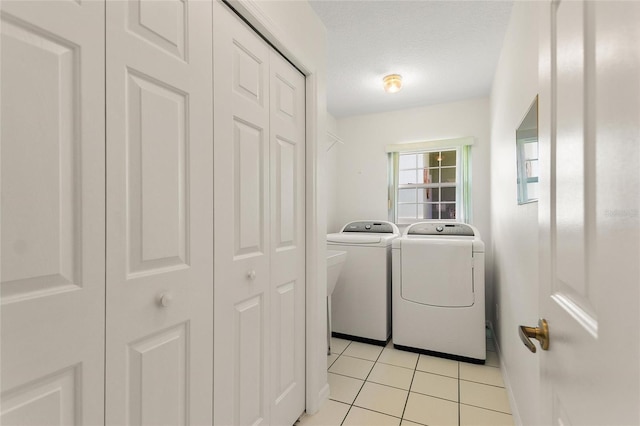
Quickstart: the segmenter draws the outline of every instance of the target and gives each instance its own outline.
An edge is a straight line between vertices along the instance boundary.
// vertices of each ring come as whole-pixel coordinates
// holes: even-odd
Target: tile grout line
[[[349,403],[349,407],[343,418],[340,423],[340,426],[342,426],[351,409],[353,405]],[[334,362],[338,360],[343,354],[350,345],[352,342],[353,341],[349,341],[349,342],[345,347],[338,357]]]
[[[367,380],[384,349],[384,346],[383,348],[380,352],[376,358],[373,365],[369,371],[356,395],[353,400],[345,416],[340,424],[340,426],[342,426],[344,423],[355,403],[362,389],[367,382]],[[352,343],[354,341],[351,341],[347,347]],[[361,358],[351,357],[356,359],[360,359]],[[342,352],[346,351],[347,348]],[[347,356],[349,355],[344,355]],[[372,360],[367,360],[370,361]]]
[[[493,412],[510,416],[512,416],[512,413],[509,413],[495,409],[490,408],[483,406],[476,405],[465,403],[460,404],[463,405],[480,409]]]
[[[460,383],[461,379],[460,378],[460,362],[458,362],[458,378],[457,382],[458,386],[458,402],[457,406],[458,410],[458,426],[462,425],[461,424],[461,396],[460,387],[461,389]]]
[[[417,370],[416,371],[426,374],[433,375],[446,378],[459,379],[459,376],[455,377],[445,374],[436,373],[431,371]]]
[[[454,403],[459,403],[458,401],[447,398],[440,396],[435,395],[416,391],[410,391],[415,394],[428,397],[432,399],[437,399],[437,400],[449,402]],[[466,404],[464,405],[468,405],[470,404]]]
[[[505,386],[501,386],[488,383],[484,382],[474,381],[476,380],[463,379],[459,378],[459,380],[464,381],[469,383],[473,383],[483,385],[489,386],[502,389],[506,389]]]
[[[380,411],[364,407],[359,406],[354,404],[353,407],[359,408],[363,410],[372,412],[383,415],[388,417],[392,417],[399,420],[403,420],[401,417]]]
[[[341,355],[342,357],[342,355],[349,358],[353,358],[354,359],[367,361],[376,363],[378,362],[377,360],[373,360],[371,359],[358,357],[350,355],[342,354]],[[384,363],[380,362],[382,363],[380,364],[386,364]]]
[[[420,355],[419,353],[416,359],[415,366],[414,366],[412,378],[410,383],[407,395],[401,416],[401,424],[403,419],[404,421],[404,416],[410,395],[413,382],[416,374],[418,362],[419,364]]]
[[[412,369],[402,365],[398,365],[384,362],[380,360],[383,353],[387,346],[382,347],[375,360],[348,355],[344,354],[354,341],[349,341],[345,347],[339,354],[335,354],[336,358],[327,369],[331,368],[340,357],[344,356],[348,358],[372,362],[374,363],[364,379],[354,377],[339,373],[330,373],[343,377],[363,381],[351,404],[342,401],[334,400],[333,401],[348,405],[348,409],[340,423],[341,426],[344,426],[346,419],[354,406],[361,409],[375,413],[392,417],[400,420],[400,423],[405,420],[405,415],[412,386],[418,371],[429,374],[445,377],[451,377],[446,375],[417,369],[421,356],[419,353]],[[361,407],[355,403],[366,383],[370,383],[399,390],[407,391],[407,395],[401,416],[398,417],[388,413],[365,407]],[[406,369],[407,370],[413,370],[411,381],[408,389],[375,382],[369,380],[371,374],[378,364]],[[472,407],[509,416],[513,414],[497,409],[471,404],[461,403],[461,381],[478,384],[500,389],[504,389],[506,387],[478,381],[465,379],[461,379],[461,364],[459,361],[457,367],[458,399],[458,426],[462,426],[461,415],[461,405]],[[448,401],[448,399],[427,394],[423,394],[431,397]],[[488,367],[494,367],[489,365]]]

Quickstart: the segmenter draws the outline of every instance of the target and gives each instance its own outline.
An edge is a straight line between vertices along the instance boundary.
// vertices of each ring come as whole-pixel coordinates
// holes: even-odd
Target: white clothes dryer
[[[397,226],[391,222],[362,220],[346,224],[340,232],[327,235],[327,249],[346,251],[347,255],[343,269],[331,298],[331,319],[332,335],[340,337],[384,346],[388,342],[391,332],[391,254],[392,242],[401,235]]]
[[[416,223],[407,227],[402,237],[393,241],[393,343],[396,348],[454,359],[483,364],[486,358],[484,256],[484,245],[476,228],[469,224],[435,221]]]

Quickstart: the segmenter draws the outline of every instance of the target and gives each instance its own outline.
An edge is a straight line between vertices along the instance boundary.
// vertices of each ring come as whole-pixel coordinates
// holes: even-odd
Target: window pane
[[[438,172],[438,170],[424,169],[417,170],[418,183],[421,184],[429,183],[433,183],[433,176],[434,174],[437,180]]]
[[[537,159],[538,157],[538,143],[525,143],[524,146],[524,153],[525,159]]]
[[[456,188],[454,187],[445,187],[441,188],[441,201],[451,201],[455,202],[456,200]]]
[[[439,195],[440,188],[418,188],[418,202],[435,202],[439,201]]]
[[[405,171],[400,171],[399,174],[399,183],[400,185],[405,184],[413,184],[417,183],[416,174],[416,170],[409,170]]]
[[[425,204],[425,219],[440,219],[439,214],[439,204]]]
[[[435,214],[437,216],[433,216],[434,213],[433,206],[437,206],[437,204],[427,203],[425,204],[418,204],[417,207],[417,213],[418,219],[438,219],[437,212],[436,210]]]
[[[455,150],[453,151],[447,151],[441,152],[441,159],[440,166],[456,166],[456,152]]]
[[[428,162],[429,154],[427,153],[423,153],[421,154],[416,154],[417,160],[417,168],[424,168],[428,167]]]
[[[454,167],[452,168],[445,168],[441,169],[441,182],[444,183],[452,183],[456,182],[456,168]]]
[[[428,201],[431,191],[430,189],[422,188],[418,188],[417,191],[417,201],[421,203]]]
[[[432,167],[438,167],[440,166],[440,162],[438,160],[440,157],[440,152],[433,152],[429,153],[429,166]]]
[[[529,177],[538,177],[539,175],[538,164],[538,160],[528,160],[526,161],[525,162],[525,166],[526,176]]]
[[[431,198],[433,197],[434,190],[437,191],[437,188],[433,189],[434,188],[418,188],[417,191],[417,202],[421,203],[435,201]]]
[[[427,169],[429,174],[429,182],[423,182],[426,183],[440,183],[440,169]]]
[[[441,216],[441,219],[452,219],[452,220],[456,218],[456,214],[455,203],[443,203],[439,206],[441,206],[440,212]]]
[[[404,218],[407,219],[413,219],[417,218],[416,213],[416,204],[399,204],[398,207],[398,218],[400,219]]]
[[[421,189],[417,189],[411,188],[409,189],[399,189],[398,194],[398,202],[403,203],[415,203],[416,201],[416,191],[422,191]]]
[[[417,154],[403,154],[405,155],[400,155],[399,160],[399,164],[400,170],[411,169],[415,169],[416,167],[416,160]]]

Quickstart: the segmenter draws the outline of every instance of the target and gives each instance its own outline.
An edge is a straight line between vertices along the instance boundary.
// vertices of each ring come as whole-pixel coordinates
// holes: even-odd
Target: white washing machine
[[[391,254],[392,242],[400,236],[397,226],[390,222],[365,220],[348,223],[342,228],[341,232],[327,235],[328,249],[346,251],[347,257],[331,298],[331,316],[332,332],[334,336],[381,345],[385,345],[391,335]]]
[[[486,360],[484,258],[484,245],[476,228],[467,224],[437,221],[416,223],[408,227],[401,237],[393,242],[393,341],[396,348],[482,364]]]

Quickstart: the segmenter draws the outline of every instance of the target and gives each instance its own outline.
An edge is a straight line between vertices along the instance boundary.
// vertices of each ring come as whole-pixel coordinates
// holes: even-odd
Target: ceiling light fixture
[[[395,93],[401,90],[402,86],[402,76],[398,74],[391,74],[384,77],[383,80],[384,90],[388,93]]]

